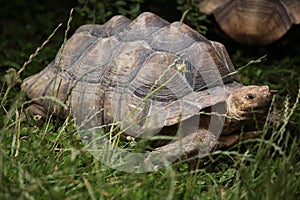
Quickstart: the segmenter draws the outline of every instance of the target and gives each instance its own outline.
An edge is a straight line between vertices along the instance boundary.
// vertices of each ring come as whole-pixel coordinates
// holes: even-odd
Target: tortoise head
[[[263,116],[267,112],[271,102],[272,96],[271,91],[270,91],[268,86],[259,86],[253,85],[251,86],[245,86],[238,89],[232,92],[228,98],[226,102],[227,114],[229,116],[237,118],[241,120],[245,120],[250,119],[253,115],[254,114],[258,116]]]

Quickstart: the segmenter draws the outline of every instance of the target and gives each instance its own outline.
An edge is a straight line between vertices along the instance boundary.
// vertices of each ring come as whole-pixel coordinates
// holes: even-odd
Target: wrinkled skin
[[[264,114],[270,103],[271,99],[272,96],[268,86],[246,86],[234,92],[228,97],[228,98],[226,102],[227,110],[227,114],[229,117],[233,117],[237,118],[241,120],[247,120],[253,113],[256,114]]]
[[[222,135],[219,139],[223,144],[223,146],[227,147],[231,146],[236,143],[240,140],[240,134],[225,135],[239,130],[244,124],[246,126],[250,124],[250,126],[254,124],[254,120],[261,120],[266,117],[271,102],[272,96],[268,86],[257,86],[253,85],[243,87],[233,92],[228,98],[226,102],[227,117],[225,121],[225,125],[223,129]],[[248,126],[249,132],[244,133],[244,139],[256,137],[259,135],[257,131],[251,130],[251,127]]]
[[[149,156],[145,163],[150,162],[154,165],[158,165],[160,161],[159,158],[162,154],[167,154],[168,159],[173,160],[176,158],[188,157],[192,155],[200,155],[211,149],[214,150],[228,148],[232,146],[240,141],[258,137],[261,135],[261,131],[254,130],[256,127],[254,125],[256,121],[263,121],[267,114],[271,102],[272,96],[268,86],[245,86],[236,90],[230,94],[226,102],[226,106],[227,112],[223,130],[220,137],[218,138],[212,133],[207,130],[207,127],[201,127],[201,123],[207,124],[211,117],[205,117],[201,119],[199,128],[196,133],[192,133],[182,139],[164,146],[156,148]],[[240,133],[242,126],[246,126],[247,132]],[[184,153],[179,156],[178,152],[179,147]]]
[[[232,92],[226,101],[226,113],[227,117],[226,119],[224,128],[222,133],[223,135],[231,133],[241,128],[241,126],[248,122],[250,122],[254,119],[260,119],[266,116],[271,101],[272,95],[268,86],[257,86],[253,85],[251,86],[245,86],[239,89]]]

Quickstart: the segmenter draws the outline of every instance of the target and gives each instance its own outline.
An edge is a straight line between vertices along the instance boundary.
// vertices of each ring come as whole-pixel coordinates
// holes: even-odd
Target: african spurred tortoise
[[[253,121],[254,115],[258,121],[265,116],[271,100],[271,94],[268,86],[244,86],[236,76],[234,67],[223,45],[209,40],[188,26],[180,22],[170,23],[152,13],[147,12],[140,15],[132,21],[123,16],[115,16],[103,25],[85,25],[80,27],[58,52],[55,59],[41,72],[25,79],[21,87],[35,103],[28,108],[31,112],[44,116],[49,112],[61,117],[66,117],[70,108],[78,126],[85,130],[107,124],[116,127],[126,135],[145,138],[155,135],[165,133],[169,135],[176,135],[172,142],[154,148],[151,157],[159,152],[171,152],[167,157],[172,159],[202,150],[203,144],[207,144],[205,148],[213,148],[220,133],[225,146],[230,146],[239,140],[239,133],[233,133]],[[52,101],[54,97],[67,103],[68,109]],[[184,149],[179,153],[174,149],[182,147]],[[39,98],[48,96],[53,98]],[[183,122],[184,126],[179,127]]]

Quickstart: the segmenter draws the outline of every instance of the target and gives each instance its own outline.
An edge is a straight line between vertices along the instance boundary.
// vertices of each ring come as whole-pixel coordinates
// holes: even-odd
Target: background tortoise
[[[271,43],[283,36],[290,28],[294,24],[300,24],[300,0],[276,0],[272,1],[268,0],[221,0],[223,1],[215,0],[204,0],[199,3],[200,11],[206,14],[214,14],[214,16],[221,29],[230,37],[236,41],[241,43],[253,45],[262,45]]]
[[[164,146],[158,147],[148,156],[152,157],[159,152],[169,153],[167,157],[173,159],[196,151],[203,150],[203,144],[212,149],[219,134],[229,134],[222,139],[226,145],[231,145],[240,139],[238,134],[230,134],[249,122],[255,114],[257,118],[264,117],[270,102],[271,96],[268,86],[243,86],[234,74],[234,68],[223,45],[209,40],[197,32],[181,22],[170,23],[151,13],[143,13],[132,21],[123,16],[115,16],[103,25],[85,25],[79,28],[58,52],[56,58],[41,72],[25,79],[21,87],[35,103],[28,108],[31,112],[44,116],[48,112],[54,112],[57,116],[66,117],[69,111],[49,99],[38,97],[45,96],[53,96],[67,103],[81,130],[87,130],[105,124],[115,123],[124,133],[135,137],[152,135],[157,133],[168,134],[176,133],[179,124],[185,124],[183,131],[179,131],[182,138]],[[223,115],[199,116],[200,111],[206,110],[226,114],[229,118],[224,119]],[[174,149],[183,147],[183,152],[179,153]]]

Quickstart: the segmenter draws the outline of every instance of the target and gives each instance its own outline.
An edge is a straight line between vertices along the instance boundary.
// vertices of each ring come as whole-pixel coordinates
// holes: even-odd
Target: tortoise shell
[[[22,90],[27,92],[29,98],[35,99],[38,104],[45,108],[50,108],[56,115],[64,117],[68,110],[58,111],[62,109],[49,98],[38,99],[42,96],[52,96],[67,103],[71,109],[77,123],[87,128],[115,122],[122,122],[121,128],[125,128],[133,134],[145,133],[150,129],[159,129],[165,126],[170,126],[190,117],[203,109],[224,101],[233,90],[242,86],[233,72],[235,70],[223,45],[209,40],[188,26],[180,22],[170,23],[152,13],[147,12],[140,15],[132,21],[123,16],[115,16],[103,25],[85,25],[78,28],[57,53],[56,58],[41,72],[26,79],[22,85]],[[96,119],[88,121],[89,117]]]
[[[283,36],[290,28],[294,24],[300,24],[300,1],[296,0],[277,0],[273,1],[267,0],[225,0],[221,1],[215,0],[204,0],[199,3],[200,11],[206,14],[214,14],[214,16],[221,29],[230,37],[236,41],[241,43],[253,45],[264,45],[275,41]]]

